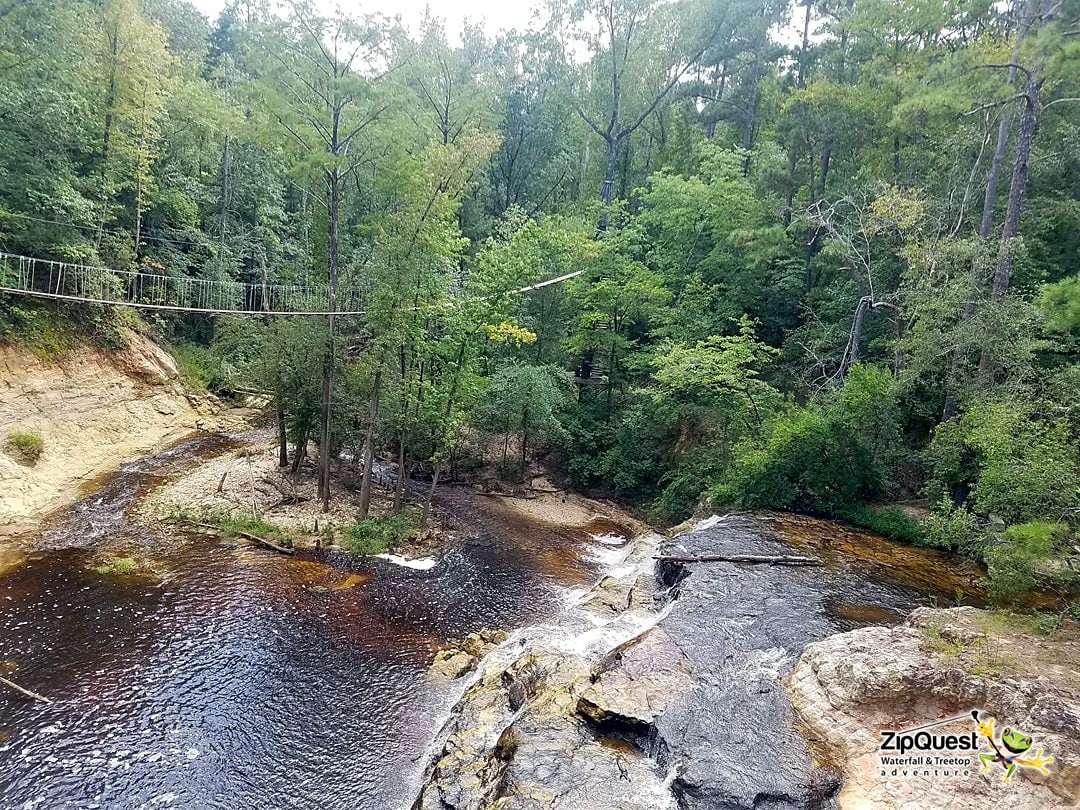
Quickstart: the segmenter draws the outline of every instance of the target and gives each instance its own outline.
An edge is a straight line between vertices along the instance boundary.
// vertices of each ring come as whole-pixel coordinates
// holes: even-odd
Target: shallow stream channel
[[[485,506],[487,499],[460,488],[447,488],[439,507],[456,530],[431,563],[414,567],[336,552],[303,552],[290,557],[250,545],[153,529],[138,521],[134,506],[162,482],[243,440],[205,434],[124,466],[90,485],[75,505],[53,516],[40,533],[21,542],[17,560],[0,569],[0,673],[50,698],[50,704],[0,691],[0,808],[409,808],[431,773],[451,712],[476,674],[453,681],[431,679],[426,672],[439,648],[482,628],[507,630],[515,652],[559,634],[562,645],[604,653],[657,621],[687,661],[688,697],[656,721],[664,750],[648,752],[667,796],[655,806],[759,806],[763,795],[774,795],[781,806],[810,803],[830,792],[802,789],[812,766],[777,681],[807,641],[867,623],[895,622],[916,605],[952,599],[958,588],[973,593],[978,570],[946,575],[942,558],[818,521],[776,516],[720,518],[674,540],[655,539],[647,551],[810,554],[826,563],[814,568],[712,564],[659,566],[616,526],[600,523],[571,529]],[[638,577],[644,570],[657,583],[649,620],[621,620],[622,631],[604,633],[604,620],[572,618],[601,578]],[[101,567],[102,547],[136,548],[153,571]],[[593,807],[616,807],[600,795]]]

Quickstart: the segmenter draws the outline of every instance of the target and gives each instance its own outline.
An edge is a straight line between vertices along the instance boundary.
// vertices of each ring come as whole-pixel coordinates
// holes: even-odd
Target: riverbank
[[[449,486],[437,499],[455,530],[428,567],[413,567],[391,559],[326,550],[280,554],[234,539],[181,531],[140,520],[139,503],[209,463],[228,457],[239,464],[237,442],[253,439],[250,431],[234,438],[204,432],[152,455],[128,461],[75,504],[51,516],[44,532],[27,541],[28,552],[0,577],[0,638],[5,676],[53,701],[46,705],[0,689],[5,721],[0,747],[11,767],[0,782],[0,806],[153,803],[168,801],[184,807],[228,800],[238,806],[276,806],[284,795],[303,807],[402,808],[412,801],[431,737],[460,693],[460,682],[430,679],[426,673],[438,651],[462,641],[481,654],[511,630],[543,624],[604,570],[618,515],[604,504],[584,511],[587,525],[561,525],[524,517],[513,507],[518,499],[488,497],[463,486]],[[282,750],[289,751],[289,768],[281,768]]]
[[[183,389],[172,357],[148,339],[128,329],[124,349],[109,352],[85,345],[54,361],[44,361],[28,348],[0,344],[0,446],[15,432],[40,437],[40,457],[26,460],[9,449],[0,453],[0,539],[36,529],[47,514],[75,500],[84,486],[130,459],[159,449],[199,427],[213,427],[220,405],[210,397],[196,397]]]
[[[287,535],[289,543],[299,548],[349,548],[349,530],[358,522],[360,473],[347,467],[333,468],[330,507],[325,513],[317,494],[316,459],[307,459],[295,469],[280,466],[277,439],[268,428],[251,437],[244,445],[220,454],[160,485],[138,505],[138,514],[141,520],[155,524],[178,520],[186,523],[255,518]],[[417,558],[428,560],[452,541],[465,524],[497,525],[507,534],[522,525],[542,524],[552,530],[631,536],[646,530],[646,526],[612,502],[599,501],[568,491],[534,491],[527,495],[490,492],[467,483],[445,483],[437,489],[427,527],[413,531],[387,549],[404,563]],[[371,517],[386,516],[393,510],[394,482],[387,468],[377,467],[372,487]],[[423,483],[409,491],[409,503],[414,512],[420,509],[419,499],[428,495]],[[288,458],[294,458],[295,448],[289,445]]]

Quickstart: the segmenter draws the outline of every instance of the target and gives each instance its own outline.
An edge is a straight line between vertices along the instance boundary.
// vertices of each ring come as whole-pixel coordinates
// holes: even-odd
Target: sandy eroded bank
[[[175,363],[168,354],[145,337],[129,331],[127,348],[113,352],[86,346],[55,362],[45,362],[23,347],[0,346],[0,445],[14,432],[35,432],[43,438],[43,455],[33,464],[23,463],[11,454],[0,451],[0,538],[35,529],[47,513],[77,498],[81,485],[126,460],[151,451],[197,428],[201,421],[208,423],[217,406],[209,399],[189,396],[178,381]]]

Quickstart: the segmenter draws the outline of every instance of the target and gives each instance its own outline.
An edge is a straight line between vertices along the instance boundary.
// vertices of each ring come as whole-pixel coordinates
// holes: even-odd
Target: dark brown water
[[[244,440],[205,435],[129,465],[102,479],[30,541],[26,561],[0,574],[0,672],[55,702],[31,702],[0,689],[0,808],[407,808],[415,795],[429,745],[462,685],[431,684],[424,675],[436,648],[481,627],[510,629],[546,621],[597,579],[603,565],[618,566],[625,552],[588,535],[618,533],[616,524],[567,529],[525,518],[490,499],[448,489],[442,496],[442,516],[456,526],[455,538],[431,570],[415,570],[377,559],[308,554],[293,557],[201,536],[177,538],[141,526],[131,507],[168,477]],[[680,738],[692,751],[683,782],[704,767],[714,774],[735,773],[745,754],[721,746],[734,727],[770,737],[755,746],[780,745],[794,733],[776,679],[808,640],[868,623],[895,622],[918,603],[976,594],[980,571],[946,555],[917,550],[823,521],[775,516],[755,521],[729,521],[691,536],[727,552],[777,553],[792,547],[823,559],[823,569],[700,566],[684,585],[680,608],[665,621],[670,633],[685,625],[688,645],[708,659],[695,688],[707,689],[719,678],[728,688],[694,704]],[[103,547],[140,562],[138,569],[121,573],[101,567]],[[786,754],[762,755],[756,772],[774,774]],[[713,718],[728,731],[696,734],[694,722]],[[588,623],[584,638],[605,632]]]
[[[144,528],[129,514],[132,504],[169,475],[233,444],[227,439],[204,436],[124,467],[52,523],[34,543],[26,562],[0,578],[0,667],[16,681],[53,699],[49,706],[0,693],[0,807],[207,807],[388,808],[408,805],[414,795],[424,753],[459,686],[431,685],[424,674],[438,645],[481,627],[512,628],[550,616],[565,602],[569,589],[592,583],[599,568],[582,553],[589,545],[587,533],[506,517],[497,510],[472,520],[476,505],[450,493],[445,506],[460,523],[459,537],[430,571],[419,571],[372,559],[293,557],[198,537],[179,542]],[[95,571],[102,543],[146,562],[151,571],[121,573]]]

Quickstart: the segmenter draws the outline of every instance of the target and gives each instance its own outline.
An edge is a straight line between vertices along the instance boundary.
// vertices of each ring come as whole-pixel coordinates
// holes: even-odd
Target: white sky
[[[376,12],[392,17],[399,15],[410,30],[415,30],[423,17],[426,8],[430,6],[433,16],[445,19],[447,35],[453,41],[457,41],[457,35],[466,19],[478,22],[483,21],[483,27],[490,34],[506,29],[527,27],[533,17],[534,0],[471,0],[467,2],[430,2],[426,0],[368,0],[349,2],[334,2],[330,0],[318,0],[317,4],[330,10],[337,5],[352,13]],[[226,0],[190,0],[194,5],[213,22],[226,4]]]

